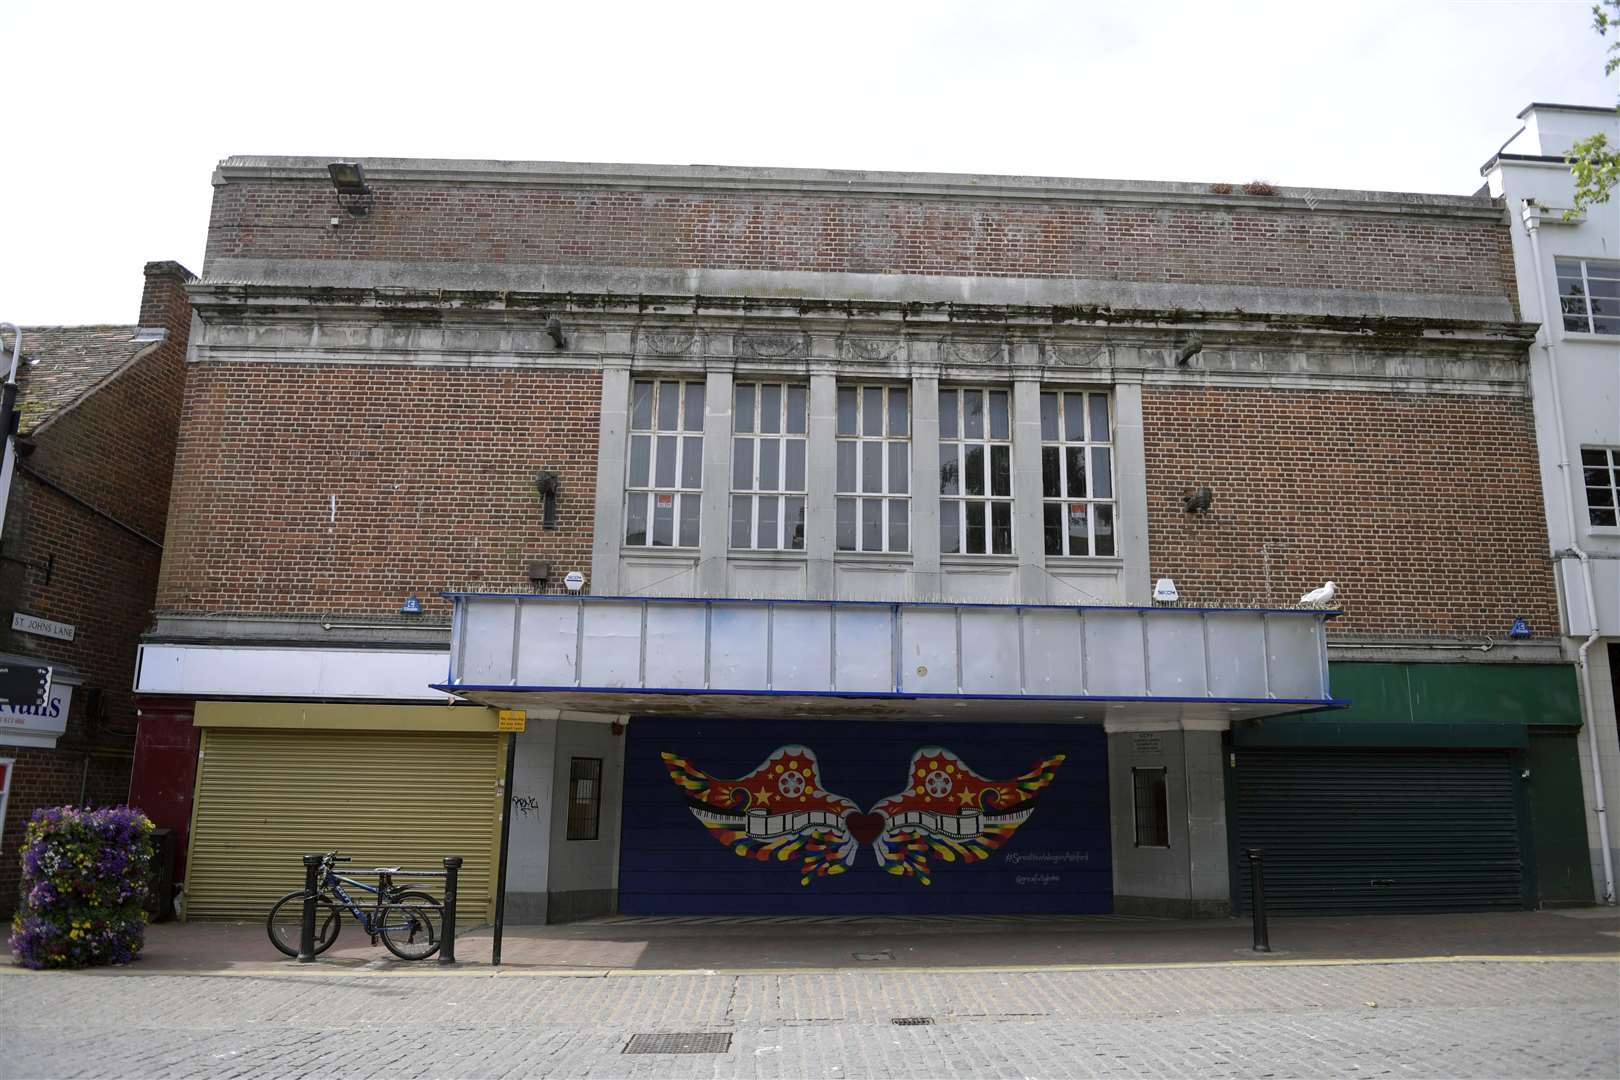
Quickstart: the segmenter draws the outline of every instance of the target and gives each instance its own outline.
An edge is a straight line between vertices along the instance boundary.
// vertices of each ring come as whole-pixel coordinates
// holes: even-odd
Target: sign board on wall
[[[51,681],[51,667],[34,663],[0,660],[0,706],[27,707],[39,708],[48,706]]]
[[[64,733],[69,713],[73,688],[72,684],[56,681],[50,687],[48,701],[42,706],[0,706],[0,745],[54,748],[59,737]]]
[[[15,612],[12,621],[12,629],[21,633],[52,638],[65,641],[74,641],[76,627],[72,624],[63,623],[20,612]]]

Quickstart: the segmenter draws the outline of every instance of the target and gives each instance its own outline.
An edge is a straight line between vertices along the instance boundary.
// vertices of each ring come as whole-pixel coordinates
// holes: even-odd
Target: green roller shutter
[[[492,869],[498,843],[499,789],[504,765],[502,736],[479,733],[206,728],[200,754],[186,886],[188,918],[261,919],[276,899],[302,885],[302,854],[335,849],[355,858],[345,869],[356,870],[391,864],[414,869],[442,869],[442,857],[453,854],[464,858],[457,903],[465,924],[490,918]],[[439,896],[442,881],[427,886]]]
[[[1525,908],[1528,892],[1519,772],[1514,751],[1503,749],[1237,748],[1233,754],[1231,789],[1234,904],[1249,911],[1251,882],[1245,849],[1263,848],[1267,910],[1282,913],[1331,913],[1456,911]]]

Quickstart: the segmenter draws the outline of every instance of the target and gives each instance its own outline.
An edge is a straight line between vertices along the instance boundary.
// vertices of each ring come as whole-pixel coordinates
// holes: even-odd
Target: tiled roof
[[[152,340],[132,340],[138,328],[130,325],[102,326],[24,327],[22,333],[22,361],[17,376],[21,434],[26,435],[82,399],[144,349],[152,347]],[[10,340],[0,361],[0,381],[10,361]]]

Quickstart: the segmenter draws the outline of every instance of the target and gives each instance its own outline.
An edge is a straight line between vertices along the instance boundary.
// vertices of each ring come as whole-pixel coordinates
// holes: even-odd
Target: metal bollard
[[[299,948],[297,959],[301,964],[315,961],[315,940],[316,902],[319,886],[318,878],[323,862],[323,856],[319,854],[305,854],[303,858],[305,869],[305,880]]]
[[[449,856],[442,859],[446,874],[446,881],[443,908],[439,964],[456,964],[455,949],[457,887],[458,872],[464,860],[459,856]]]
[[[1251,912],[1253,920],[1253,952],[1271,952],[1267,923],[1264,891],[1263,848],[1250,848],[1245,851],[1250,861],[1251,877]]]

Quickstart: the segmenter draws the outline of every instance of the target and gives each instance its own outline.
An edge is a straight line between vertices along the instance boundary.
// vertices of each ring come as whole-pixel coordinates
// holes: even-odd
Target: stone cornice
[[[787,303],[740,298],[461,293],[391,289],[337,289],[213,284],[191,288],[200,325],[191,342],[191,359],[202,362],[486,368],[619,369],[662,373],[720,370],[797,377],[825,370],[866,378],[936,377],[953,380],[1216,385],[1528,396],[1526,352],[1535,327],[1522,323],[1148,310],[1136,311],[949,305]],[[552,314],[563,322],[567,345],[560,349],[544,330]],[[1201,347],[1183,362],[1182,354],[1195,335]]]
[[[1213,194],[1208,183],[971,174],[762,168],[725,166],[373,158],[363,160],[367,180],[384,184],[503,185],[554,188],[810,193],[833,196],[985,200],[1056,201],[1152,206],[1195,206],[1221,210],[1324,212],[1504,221],[1503,207],[1486,197],[1338,189],[1276,188],[1276,195]],[[214,184],[293,180],[330,184],[326,157],[236,156],[221,161],[215,171]]]
[[[422,289],[383,286],[359,288],[198,283],[188,289],[193,306],[207,322],[354,321],[472,329],[542,335],[545,320],[556,314],[573,325],[576,334],[640,329],[645,355],[683,355],[693,351],[697,333],[735,335],[724,353],[766,360],[813,356],[809,333],[859,334],[845,348],[843,359],[881,362],[893,355],[899,340],[923,335],[947,341],[943,360],[971,365],[1006,358],[1000,344],[1017,339],[1083,346],[1117,342],[1178,348],[1196,334],[1205,346],[1348,348],[1364,352],[1400,352],[1415,349],[1486,354],[1521,360],[1536,331],[1536,324],[1509,321],[1382,316],[1313,315],[1169,308],[1119,308],[1106,305],[1002,305],[801,300],[739,296],[671,296]]]

